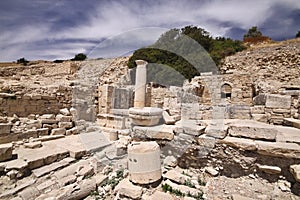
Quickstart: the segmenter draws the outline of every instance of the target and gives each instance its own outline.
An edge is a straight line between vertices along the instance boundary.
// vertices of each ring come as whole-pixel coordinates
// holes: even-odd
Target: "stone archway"
[[[231,99],[232,91],[232,86],[230,84],[226,83],[224,83],[221,87],[221,98],[227,98]]]

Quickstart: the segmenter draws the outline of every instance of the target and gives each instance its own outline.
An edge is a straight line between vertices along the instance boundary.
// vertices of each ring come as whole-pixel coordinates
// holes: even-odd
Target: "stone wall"
[[[72,93],[71,88],[57,88],[56,93],[51,94],[31,94],[19,95],[4,93],[0,93],[0,116],[12,116],[15,114],[21,117],[25,117],[31,114],[39,114],[50,113],[57,114],[59,111],[59,109],[66,108],[70,108],[72,104]]]

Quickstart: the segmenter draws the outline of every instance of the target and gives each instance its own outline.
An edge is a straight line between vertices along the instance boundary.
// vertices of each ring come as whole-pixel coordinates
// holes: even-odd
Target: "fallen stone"
[[[61,114],[65,115],[66,116],[70,115],[70,113],[68,109],[66,108],[61,109],[59,110]]]
[[[216,139],[212,137],[210,137],[206,135],[200,135],[200,136],[195,138],[195,139],[200,146],[203,147],[212,148],[210,149],[214,148],[216,143]]]
[[[73,127],[73,123],[71,122],[59,122],[58,125],[59,128],[63,128],[68,129]]]
[[[256,144],[254,141],[254,140],[242,138],[237,138],[228,136],[222,140],[219,141],[219,143],[224,144],[226,144],[232,147],[238,148],[244,150],[255,151],[257,149]]]
[[[9,143],[5,144],[0,144],[0,162],[8,160],[12,158],[12,153],[13,147],[12,143]]]
[[[213,176],[217,176],[219,173],[217,170],[212,167],[205,167],[205,171],[209,174]]]
[[[118,184],[114,190],[114,192],[118,193],[120,196],[124,196],[133,199],[140,199],[142,195],[142,187],[134,185],[126,178],[126,179],[121,180],[119,184]]]
[[[177,159],[173,156],[167,156],[164,160],[164,165],[167,166],[172,167],[176,167],[178,163]]]
[[[54,140],[66,137],[63,135],[49,135],[47,136],[43,136],[38,138],[34,138],[33,137],[32,142],[39,141],[43,141],[41,142],[47,141]]]
[[[248,197],[242,196],[238,194],[234,194],[231,196],[232,200],[255,200],[255,199]]]
[[[145,200],[169,200],[173,199],[173,196],[171,194],[163,192],[156,190],[153,194],[149,195],[146,194],[142,196],[142,199]]]
[[[58,180],[58,183],[60,187],[64,187],[65,186],[76,182],[77,178],[77,176],[73,175],[69,175],[67,176],[62,178]]]
[[[4,123],[6,124],[0,123],[0,135],[5,135],[10,134],[12,126],[12,124],[8,124]]]
[[[221,139],[225,138],[227,135],[228,130],[228,126],[224,125],[208,125],[205,130],[205,134],[210,137]]]
[[[248,120],[239,120],[229,124],[229,135],[236,137],[243,137],[255,139],[261,139],[274,141],[276,138],[277,132],[278,132],[275,126],[262,123],[254,121]]]
[[[174,137],[173,128],[174,128],[173,126],[163,125],[159,125],[157,126],[148,127],[138,126],[134,126],[133,129],[133,138],[144,139],[155,139],[168,140],[172,140]]]
[[[170,170],[165,174],[163,176],[168,179],[179,184],[184,184],[185,182],[190,180],[190,177],[186,175],[182,174],[182,173],[175,169],[171,169],[173,170]]]
[[[55,115],[53,114],[44,114],[40,116],[40,119],[55,119]]]
[[[293,175],[296,181],[300,183],[300,164],[294,164],[296,165],[291,165],[289,169],[290,171]]]
[[[67,116],[60,114],[59,113],[56,117],[56,121],[57,120],[60,122],[71,122],[73,118],[72,116]]]
[[[65,135],[66,133],[66,129],[64,128],[56,128],[51,130],[51,135]]]
[[[25,189],[18,193],[18,197],[19,196],[23,199],[36,199],[36,196],[37,198],[40,194],[39,190],[34,186],[32,186],[25,188]]]
[[[259,154],[277,157],[296,158],[300,158],[300,147],[298,144],[294,143],[273,142],[267,142],[259,141],[255,141],[255,142],[257,145],[257,151]]]
[[[38,128],[40,129],[36,129],[38,136],[39,137],[40,136],[44,136],[48,135],[49,131],[49,129],[47,128]]]
[[[257,164],[258,169],[268,174],[280,174],[281,172],[281,168],[276,166],[272,166],[264,165]]]
[[[90,179],[85,179],[78,183],[71,184],[67,186],[64,187],[56,197],[57,199],[70,200],[77,200],[82,199],[88,196],[91,192],[96,190],[96,184],[94,179],[92,178]]]
[[[94,174],[94,170],[93,167],[92,167],[88,165],[83,165],[85,166],[79,166],[79,168],[77,170],[77,175],[80,176],[86,177],[91,176]]]
[[[198,125],[196,120],[179,120],[181,121],[176,122],[175,132],[179,134],[183,133],[186,134],[193,136],[198,136],[204,133],[204,131],[206,127]]]
[[[300,129],[300,120],[299,119],[289,118],[285,118],[284,117],[283,122],[285,125],[294,127]]]
[[[256,105],[252,107],[250,107],[251,112],[252,116],[254,114],[264,114],[265,112],[265,106],[260,105]]]
[[[95,175],[94,178],[96,181],[96,185],[99,186],[105,181],[108,179],[108,176],[101,173],[99,173]]]
[[[12,189],[8,190],[7,190],[1,194],[0,193],[0,198],[2,198],[14,195],[15,194],[27,187],[34,184],[36,181],[35,179],[31,179],[29,180],[24,183],[19,185]]]
[[[172,187],[173,189],[178,190],[185,194],[186,196],[187,194],[196,195],[194,196],[199,195],[197,194],[201,192],[201,191],[197,189],[189,187],[189,186],[184,185],[180,185],[173,182],[169,180],[167,180],[162,183],[165,184],[166,184]]]
[[[62,179],[62,178],[70,175],[74,175],[79,167],[82,166],[90,164],[85,160],[81,160],[79,161],[78,162],[71,165],[67,167],[65,167],[61,170],[55,172],[54,175],[57,179]]]
[[[176,121],[175,120],[172,116],[171,117],[167,111],[163,111],[162,116],[163,114],[163,118],[165,122],[165,124],[170,125],[174,125]]]
[[[41,122],[43,124],[56,124],[59,122],[55,119],[42,119]]]
[[[51,187],[53,187],[58,184],[57,183],[55,180],[50,180],[52,179],[45,181],[44,181],[36,186],[36,187],[40,192],[44,192],[46,190]]]
[[[35,141],[37,142],[33,142],[25,143],[24,146],[26,148],[34,149],[42,147],[42,142],[40,141]]]
[[[49,165],[44,166],[36,169],[32,170],[32,174],[33,173],[36,178],[37,176],[37,178],[50,173],[51,172],[52,172],[58,169],[63,168],[70,164],[72,162],[76,160],[72,158],[66,158],[58,162],[53,163]]]
[[[74,127],[66,131],[66,135],[74,135],[79,134],[79,131],[77,127]]]
[[[264,123],[267,123],[268,121],[267,115],[265,114],[253,114],[251,115],[253,120]]]
[[[21,159],[16,159],[14,160],[10,160],[12,161],[5,162],[5,169],[8,171],[15,169],[15,170],[20,171],[21,171],[27,168],[28,167],[28,163],[25,161]]]

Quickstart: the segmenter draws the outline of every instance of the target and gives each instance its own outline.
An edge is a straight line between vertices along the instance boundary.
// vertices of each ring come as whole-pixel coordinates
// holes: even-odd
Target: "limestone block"
[[[41,117],[40,115],[40,119],[55,119],[55,115],[53,114],[43,114]]]
[[[202,147],[213,148],[215,147],[216,139],[214,137],[210,137],[205,135],[201,135],[201,136],[195,138],[196,142],[197,140],[198,145],[200,145]]]
[[[23,199],[34,199],[40,195],[40,193],[38,189],[34,186],[30,186],[26,188],[25,189],[18,193],[18,197],[19,196]]]
[[[180,185],[172,182],[173,181],[167,180],[162,183],[165,184],[166,184],[172,187],[173,189],[178,190],[187,195],[187,194],[196,195],[194,196],[198,195],[199,191],[200,193],[201,191],[195,188],[192,188],[188,186],[184,185]]]
[[[122,179],[124,180],[121,180],[119,184],[118,184],[114,190],[114,192],[118,193],[120,196],[124,196],[129,198],[132,199],[140,199],[142,195],[142,187],[134,185],[127,179]]]
[[[51,135],[65,135],[66,133],[66,129],[64,128],[56,128],[51,130]]]
[[[59,122],[55,119],[42,119],[41,122],[43,124],[56,124]]]
[[[68,109],[66,108],[62,108],[64,109],[60,109],[59,112],[63,115],[67,116],[71,114],[70,113]]]
[[[60,190],[60,192],[56,198],[57,199],[64,199],[68,200],[75,199],[83,199],[89,195],[90,195],[91,192],[96,190],[96,183],[94,179],[92,178],[90,179],[85,179],[77,183],[72,184],[65,187]],[[77,189],[74,189],[75,188]]]
[[[256,105],[252,107],[250,107],[251,114],[264,114],[265,112],[265,106],[260,105]]]
[[[269,108],[276,108],[289,109],[291,106],[291,97],[286,95],[287,96],[283,95],[268,94],[266,98],[266,107]]]
[[[255,199],[248,197],[242,196],[238,194],[232,194],[232,198],[231,196],[232,200],[255,200]]]
[[[10,133],[11,132],[12,124],[2,123],[0,123],[0,137],[2,135],[6,135]]]
[[[276,166],[272,166],[264,165],[257,164],[258,169],[268,174],[280,174],[281,172],[281,168]]]
[[[159,145],[155,142],[134,142],[129,145],[128,146],[128,163],[129,177],[132,182],[139,184],[147,184],[152,183],[158,181],[161,177],[161,170],[160,153],[160,149]]]
[[[255,151],[257,149],[256,144],[254,141],[254,140],[242,138],[237,138],[228,136],[222,140],[219,141],[219,143],[224,144],[226,144],[232,147],[238,148],[244,150]]]
[[[177,159],[173,156],[167,156],[164,160],[164,166],[172,167],[176,167],[178,163]]]
[[[49,131],[49,129],[47,128],[38,128],[40,129],[36,129],[38,136],[39,138],[39,136],[43,136],[48,135]]]
[[[88,176],[92,176],[94,174],[94,170],[93,167],[92,167],[88,165],[83,165],[85,166],[80,166],[77,170],[77,175],[80,176],[86,177]]]
[[[266,114],[253,114],[251,115],[253,120],[260,122],[267,123],[268,119]]]
[[[0,144],[0,161],[3,161],[8,160],[12,158],[12,152],[13,148],[12,143],[8,143],[6,144]]]
[[[163,177],[168,179],[179,184],[183,184],[187,181],[191,179],[189,176],[183,174],[179,171],[175,169],[171,169],[173,170],[169,170],[165,175],[164,173]]]
[[[291,165],[289,169],[290,171],[293,175],[296,180],[296,181],[300,183],[300,164],[294,164],[296,165]]]
[[[79,134],[79,131],[77,127],[74,127],[68,130],[66,130],[66,135],[74,135]]]
[[[207,126],[205,130],[205,134],[210,137],[221,139],[225,138],[227,135],[228,130],[228,126],[226,125],[217,125],[211,124]]]
[[[176,123],[176,127],[174,131],[177,133],[183,133],[194,136],[198,136],[204,133],[204,129],[207,127],[198,125],[196,120],[181,120],[177,122]]]
[[[283,122],[285,125],[294,127],[300,129],[300,120],[299,119],[289,118],[285,118],[284,117]]]
[[[71,122],[73,118],[72,116],[66,116],[61,114],[57,114],[59,115],[56,115],[56,120],[60,122]]]
[[[58,180],[58,183],[60,187],[64,187],[65,186],[76,182],[77,176],[76,176],[72,174],[73,175],[69,175]]]
[[[255,139],[275,140],[276,138],[277,132],[278,132],[275,126],[262,123],[254,121],[249,120],[245,120],[243,121],[237,121],[229,124],[229,128],[228,132],[230,136],[239,137],[243,137]]]
[[[219,173],[217,170],[212,167],[205,167],[205,172],[206,172],[212,176],[217,176]]]
[[[37,142],[32,142],[26,143],[25,142],[24,147],[27,148],[33,149],[42,147],[42,142],[40,141],[35,141]]]
[[[150,195],[144,194],[142,197],[143,200],[169,200],[174,199],[172,195],[168,193],[162,192],[157,190],[152,194]]]
[[[259,154],[277,157],[290,158],[300,158],[300,147],[298,144],[294,143],[273,142],[267,142],[259,141],[255,141],[255,142],[257,145],[257,150]]]
[[[68,129],[73,127],[73,123],[71,122],[59,122],[58,125],[59,128],[63,128]]]
[[[258,95],[253,98],[253,103],[256,105],[265,105],[266,101],[266,94],[260,94]]]
[[[175,120],[172,116],[171,117],[167,111],[163,111],[163,118],[165,122],[165,124],[172,125],[174,125],[176,121]]]
[[[157,125],[159,126],[145,127],[141,126],[137,126],[133,127],[133,138],[144,139],[156,139],[167,140],[171,140],[174,138],[174,134],[173,131],[174,127],[173,126],[165,125]]]

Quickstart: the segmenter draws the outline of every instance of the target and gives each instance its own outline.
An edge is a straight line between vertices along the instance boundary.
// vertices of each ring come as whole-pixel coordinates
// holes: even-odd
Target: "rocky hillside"
[[[242,72],[248,73],[253,78],[256,89],[259,92],[267,92],[276,93],[280,92],[280,88],[300,88],[300,39],[291,40],[258,46],[255,46],[231,56],[227,57],[221,67],[221,73]]]

